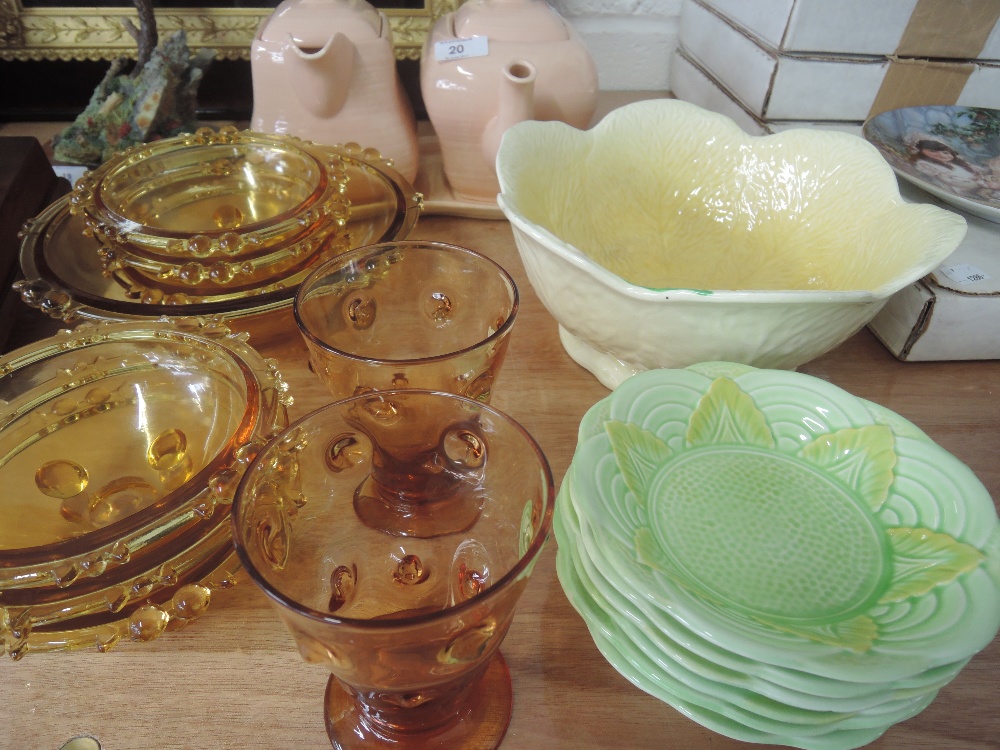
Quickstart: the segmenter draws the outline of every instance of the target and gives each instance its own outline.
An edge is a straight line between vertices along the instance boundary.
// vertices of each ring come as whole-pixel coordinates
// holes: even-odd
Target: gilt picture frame
[[[100,6],[66,7],[34,5],[23,0],[0,0],[0,61],[37,61],[110,60],[120,57],[135,57],[136,46],[124,23],[127,18],[138,26],[136,9],[130,5],[121,7]],[[248,60],[251,44],[260,22],[273,11],[273,7],[200,7],[196,8],[156,8],[158,34],[163,38],[182,28],[186,32],[189,49],[212,48],[218,59]],[[387,8],[383,10],[392,26],[396,57],[401,60],[418,60],[423,44],[432,25],[437,18],[457,8],[462,0],[424,0],[421,8]]]

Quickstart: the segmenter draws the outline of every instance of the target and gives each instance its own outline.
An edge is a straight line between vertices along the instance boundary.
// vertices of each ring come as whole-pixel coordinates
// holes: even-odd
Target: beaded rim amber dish
[[[173,265],[208,259],[243,260],[278,250],[326,225],[343,220],[347,174],[339,155],[292,136],[260,133],[228,126],[217,131],[207,128],[129,148],[80,178],[70,196],[70,211],[81,215],[88,230],[104,248]]]
[[[85,324],[0,357],[0,474],[10,471],[2,504],[11,512],[18,510],[21,526],[7,530],[0,553],[0,607],[5,590],[44,586],[66,587],[126,563],[161,544],[173,544],[191,527],[212,528],[205,520],[231,503],[236,484],[259,448],[287,424],[288,391],[273,360],[264,359],[246,343],[246,334],[234,334],[216,320],[188,318],[150,322],[139,327],[130,323]],[[115,446],[112,434],[95,434],[92,419],[115,412],[141,417],[165,393],[170,406],[160,406],[160,419],[139,424],[151,433],[128,435],[139,447],[131,449],[132,462],[123,467],[125,443]],[[197,419],[208,420],[221,408],[233,412],[223,427],[199,428],[197,450],[170,448]],[[70,460],[81,434],[60,431],[73,426],[94,443],[107,439],[107,450],[90,445],[87,461]],[[185,415],[176,410],[202,401],[202,411]],[[165,415],[177,414],[176,429],[163,429]],[[103,462],[102,472],[87,473],[85,462]],[[164,393],[145,392],[145,383],[160,383]],[[127,500],[133,504],[117,508],[110,500]],[[144,452],[148,467],[133,455]],[[215,391],[227,387],[226,402]],[[44,442],[56,433],[56,446]]]
[[[224,547],[231,545],[228,506],[223,506],[208,519],[166,543],[134,556],[126,563],[108,568],[100,575],[79,579],[64,587],[57,585],[0,590],[0,603],[7,612],[9,619],[30,622],[35,628],[82,617],[117,613],[153,592],[163,588],[175,588],[181,580],[200,564]]]
[[[231,546],[225,546],[200,565],[176,588],[165,588],[147,596],[132,606],[106,618],[82,618],[50,627],[27,630],[0,625],[0,630],[7,630],[7,654],[16,661],[29,653],[39,653],[94,648],[100,652],[107,652],[122,642],[149,642],[166,632],[172,632],[185,627],[205,614],[218,592],[229,590],[238,584],[239,560]]]
[[[189,544],[160,545],[158,554],[146,553],[138,559],[110,570],[100,576],[63,588],[35,588],[0,591],[0,601],[4,615],[0,620],[0,650],[17,661],[29,651],[54,650],[67,639],[65,631],[77,631],[98,626],[115,626],[137,614],[146,623],[138,633],[146,636],[135,640],[149,640],[159,634],[168,621],[161,613],[190,620],[204,614],[210,603],[211,593],[200,583],[207,571],[213,570],[232,553],[229,509],[225,506],[214,515],[208,533],[199,527],[182,536],[193,541]],[[42,593],[46,594],[40,601],[30,601],[31,596]],[[172,601],[177,602],[172,613],[165,607]],[[138,572],[125,570],[141,562]],[[157,601],[156,612],[148,611],[149,605]]]
[[[133,267],[106,269],[99,255],[100,242],[83,234],[86,228],[82,216],[70,214],[68,197],[60,198],[27,223],[21,233],[20,264],[25,278],[14,285],[23,302],[55,318],[74,323],[84,320],[148,320],[166,316],[216,316],[227,319],[254,316],[291,305],[297,286],[317,264],[354,247],[406,238],[415,225],[423,208],[423,196],[373,150],[351,143],[324,148],[340,157],[347,171],[347,190],[343,197],[351,204],[343,229],[305,254],[302,264],[275,281],[259,280],[249,287],[232,284],[222,286],[193,288],[164,283]]]

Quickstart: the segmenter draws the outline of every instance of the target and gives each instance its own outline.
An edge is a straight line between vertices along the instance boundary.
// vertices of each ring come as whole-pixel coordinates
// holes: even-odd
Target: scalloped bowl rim
[[[942,230],[937,242],[949,245],[951,249],[930,263],[908,267],[909,273],[897,275],[877,288],[852,290],[792,289],[785,290],[665,288],[644,287],[628,281],[591,258],[575,246],[520,213],[504,158],[503,140],[497,158],[496,169],[501,191],[496,198],[500,209],[513,226],[550,251],[588,274],[596,280],[622,294],[639,300],[650,299],[664,300],[664,293],[705,301],[785,302],[796,301],[813,301],[861,302],[882,300],[933,271],[961,242],[967,230],[967,223],[961,215],[947,209],[921,203],[940,217],[950,213],[952,225],[947,233]],[[849,143],[871,157],[872,168],[886,175],[887,197],[893,208],[910,204],[901,197],[895,172],[877,149],[862,137],[834,130],[799,128],[760,136],[747,133],[729,117],[677,99],[658,99],[635,102],[613,110],[590,130],[580,130],[560,121],[528,121],[515,125],[509,131],[522,132],[527,128],[572,131],[594,140],[607,131],[613,132],[622,114],[646,108],[653,110],[677,110],[676,119],[698,114],[723,134],[731,134],[745,143],[754,144],[768,140],[780,142],[786,138],[808,136],[811,140]],[[869,223],[878,219],[874,214]]]
[[[738,301],[758,304],[800,302],[818,303],[828,301],[848,303],[855,302],[876,302],[924,276],[934,268],[919,271],[884,293],[879,290],[707,290],[679,287],[651,288],[631,283],[590,258],[574,246],[560,239],[549,230],[519,215],[502,193],[497,196],[498,205],[512,225],[547,250],[600,282],[611,291],[641,301],[659,302],[683,300],[716,303]]]

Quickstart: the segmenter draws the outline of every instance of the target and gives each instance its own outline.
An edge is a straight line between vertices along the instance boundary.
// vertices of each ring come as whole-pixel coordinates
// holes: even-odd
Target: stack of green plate
[[[823,750],[840,750],[868,744],[893,725],[922,711],[1000,629],[1000,528],[992,498],[971,471],[904,418],[808,375],[711,362],[683,370],[653,370],[632,377],[587,413],[581,424],[577,450],[561,489],[554,522],[559,580],[605,657],[630,681],[708,728],[741,740]]]

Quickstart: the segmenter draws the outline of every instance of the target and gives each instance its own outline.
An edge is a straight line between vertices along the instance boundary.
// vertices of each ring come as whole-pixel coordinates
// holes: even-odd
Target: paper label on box
[[[455,39],[436,42],[434,46],[435,60],[440,61],[447,61],[489,55],[488,38],[484,36],[475,36],[465,39]]]
[[[938,271],[953,281],[958,284],[969,284],[987,280],[991,277],[984,271],[969,264],[956,264],[958,265],[941,266]]]

